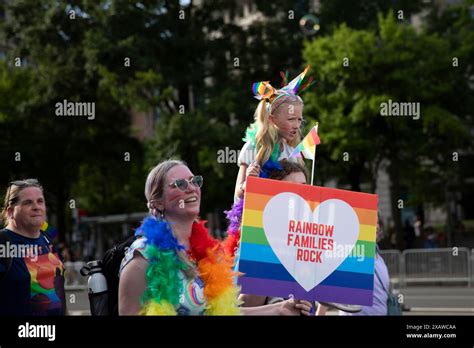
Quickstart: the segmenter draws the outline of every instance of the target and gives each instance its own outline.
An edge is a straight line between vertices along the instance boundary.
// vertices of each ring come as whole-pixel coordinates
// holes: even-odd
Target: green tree
[[[70,200],[75,199],[77,207],[88,209],[92,214],[116,212],[117,207],[125,206],[126,211],[137,209],[132,198],[128,200],[130,204],[124,204],[124,182],[143,179],[140,170],[142,166],[142,149],[136,140],[131,137],[129,128],[130,120],[129,112],[114,100],[109,90],[101,86],[101,76],[94,70],[89,37],[98,24],[83,8],[52,0],[39,3],[33,1],[11,2],[7,7],[7,19],[3,28],[8,49],[6,59],[12,69],[29,71],[29,78],[22,82],[25,92],[13,110],[8,110],[2,131],[9,136],[11,141],[1,150],[6,159],[9,177],[38,177],[46,189],[50,211],[58,216],[57,226],[63,239],[69,226]],[[83,117],[59,117],[55,115],[56,103],[64,101],[76,102],[95,102],[95,120],[88,120]],[[133,161],[129,163],[124,161],[124,152],[131,152]],[[14,57],[20,57],[22,61],[21,67],[13,67]],[[92,199],[97,192],[107,195],[99,201]],[[21,163],[14,160],[13,152],[21,152]],[[2,95],[2,104],[6,105],[9,101]],[[87,203],[103,203],[92,206]],[[136,191],[131,196],[139,197]]]
[[[348,2],[343,0],[321,0],[318,13],[321,25],[321,33],[325,34],[329,33],[343,23],[349,27],[355,29],[374,29],[378,27],[377,13],[386,13],[390,10],[394,11],[396,15],[407,22],[413,14],[420,13],[421,10],[429,7],[423,0],[393,0],[389,1],[385,0],[366,0],[352,1]]]
[[[339,164],[333,169],[339,175],[346,170],[346,178],[355,170],[359,179],[363,177],[363,168],[374,168],[366,173],[374,181],[377,167],[381,159],[389,159],[388,171],[391,181],[391,193],[392,213],[398,238],[398,246],[402,244],[400,213],[397,205],[405,187],[418,186],[415,190],[418,202],[430,202],[440,205],[439,197],[433,195],[433,183],[438,181],[443,183],[452,165],[452,153],[466,146],[470,139],[465,120],[467,114],[446,100],[455,96],[452,76],[458,74],[451,64],[451,54],[448,40],[422,31],[417,33],[412,27],[398,24],[393,11],[384,16],[379,15],[378,30],[355,30],[342,25],[331,35],[313,40],[305,45],[304,57],[316,70],[317,92],[308,95],[308,109],[317,116],[324,133],[325,146],[320,148]],[[390,100],[397,102],[413,102],[421,104],[421,116],[417,121],[411,117],[381,117],[381,104]],[[347,163],[342,160],[344,152],[348,152],[351,158]],[[460,81],[465,88],[469,88],[467,78]],[[358,186],[351,182],[353,190]],[[319,167],[326,165],[319,162]]]
[[[279,86],[281,81],[279,71],[290,69],[290,76],[300,72],[302,60],[301,53],[304,36],[300,30],[298,21],[308,10],[308,1],[294,1],[281,0],[274,2],[255,1],[255,6],[263,15],[262,19],[252,21],[246,28],[236,24],[240,20],[241,4],[233,1],[206,1],[198,6],[191,3],[189,10],[189,18],[182,35],[195,41],[190,47],[184,41],[181,49],[196,53],[187,57],[181,66],[189,66],[188,72],[193,72],[184,78],[192,88],[195,101],[195,110],[190,110],[180,94],[175,103],[187,106],[185,114],[164,110],[158,123],[155,137],[150,144],[147,158],[150,166],[154,164],[161,158],[177,156],[189,163],[193,171],[205,174],[205,185],[203,192],[202,213],[221,213],[232,204],[235,181],[238,169],[235,162],[218,163],[218,154],[224,151],[239,151],[243,145],[242,139],[245,129],[253,120],[253,114],[257,104],[251,93],[252,82],[271,79],[274,86]],[[176,82],[170,82],[176,88]]]

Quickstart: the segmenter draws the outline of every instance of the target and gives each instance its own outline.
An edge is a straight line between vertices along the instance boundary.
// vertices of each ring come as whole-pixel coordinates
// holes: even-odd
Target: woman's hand
[[[288,316],[303,315],[310,316],[311,314],[310,313],[312,306],[310,302],[303,300],[299,300],[289,299],[284,301],[280,302],[279,315],[290,315]]]
[[[253,162],[253,163],[249,165],[246,172],[246,176],[257,176],[258,178],[260,171],[260,166],[257,162]]]

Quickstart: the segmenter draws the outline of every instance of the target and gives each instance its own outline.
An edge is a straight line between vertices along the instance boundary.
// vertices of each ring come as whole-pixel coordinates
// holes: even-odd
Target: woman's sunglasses
[[[182,191],[186,191],[188,187],[189,182],[190,183],[197,187],[201,188],[203,184],[203,177],[198,175],[199,176],[193,176],[192,178],[188,179],[178,179],[168,185],[171,187],[175,187]]]
[[[28,179],[24,180],[19,180],[10,182],[10,186],[13,185],[20,187],[27,186],[39,186],[39,183],[37,179]]]

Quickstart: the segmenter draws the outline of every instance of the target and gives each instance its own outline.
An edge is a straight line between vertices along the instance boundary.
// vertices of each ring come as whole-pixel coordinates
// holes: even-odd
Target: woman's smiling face
[[[178,165],[173,167],[168,171],[163,194],[162,204],[165,212],[165,216],[170,217],[180,217],[197,218],[200,210],[201,190],[199,187],[189,182],[186,189],[184,192],[172,184],[179,179],[183,179],[190,180],[194,175],[186,165]]]

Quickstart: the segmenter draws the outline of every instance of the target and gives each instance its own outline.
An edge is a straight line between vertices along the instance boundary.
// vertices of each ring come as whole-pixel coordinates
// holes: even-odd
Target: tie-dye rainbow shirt
[[[28,238],[17,234],[9,230],[5,230],[10,240],[8,245],[17,247],[19,245],[30,248],[31,252],[18,255],[10,254],[12,261],[11,267],[8,272],[0,287],[0,315],[31,315],[35,316],[58,315],[65,315],[64,265],[58,254],[49,240],[42,234],[37,238]]]

